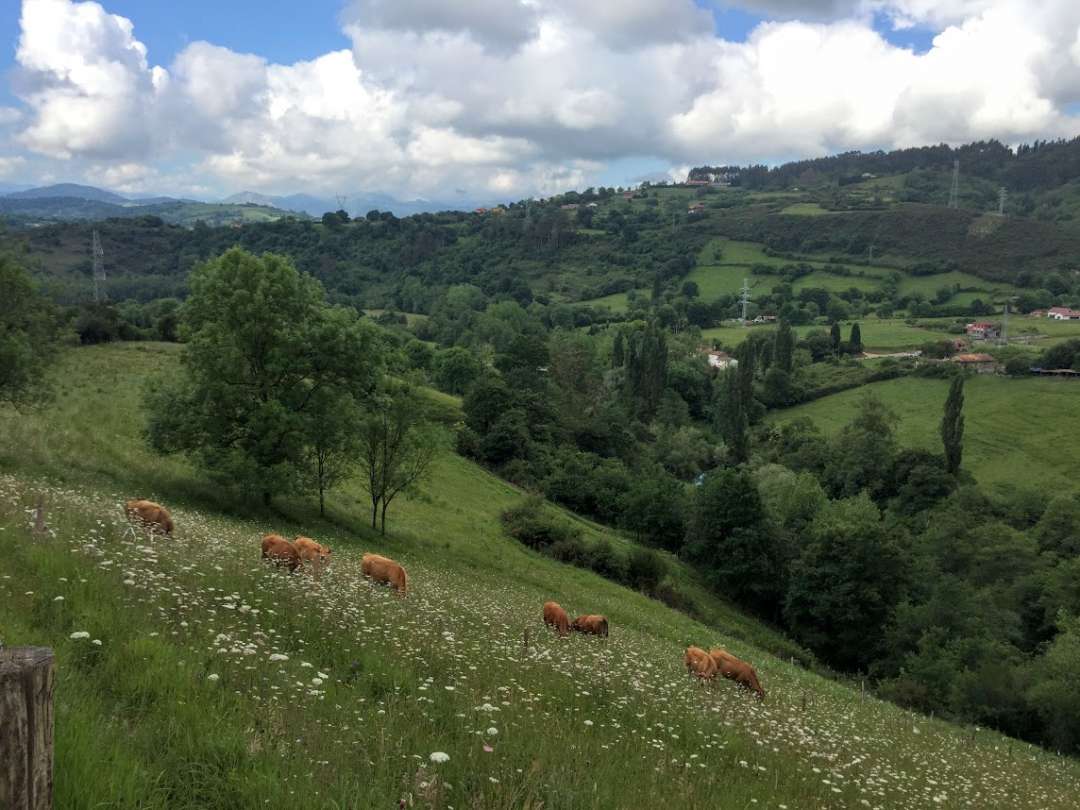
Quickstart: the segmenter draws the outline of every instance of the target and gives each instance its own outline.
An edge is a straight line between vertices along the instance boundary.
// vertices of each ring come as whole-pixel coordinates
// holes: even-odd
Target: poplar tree
[[[863,350],[863,346],[861,336],[861,329],[859,323],[854,323],[851,328],[849,344],[850,344],[850,350],[852,354],[861,354]]]
[[[943,417],[941,425],[941,434],[946,462],[946,469],[950,474],[955,475],[959,472],[962,458],[964,425],[963,407],[964,403],[964,379],[961,375],[952,380],[948,397],[945,404]]]

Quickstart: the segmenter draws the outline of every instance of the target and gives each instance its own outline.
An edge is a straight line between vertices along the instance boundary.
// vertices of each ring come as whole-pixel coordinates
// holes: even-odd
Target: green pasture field
[[[986,486],[1037,487],[1049,490],[1077,488],[1076,470],[1080,460],[1080,382],[1072,380],[1025,378],[1016,379],[989,375],[975,375],[965,385],[965,434],[963,467]],[[873,392],[900,417],[897,434],[901,444],[941,452],[940,421],[949,386],[949,381],[909,377],[877,383],[843,392],[778,412],[772,418],[779,422],[808,416],[827,434],[834,433],[852,419],[862,398]]]
[[[34,412],[0,411],[0,634],[6,644],[47,644],[56,652],[56,806],[67,808],[526,808],[552,810],[716,805],[771,808],[1073,807],[1080,787],[1080,764],[994,734],[913,715],[790,663],[801,652],[783,637],[702,590],[691,573],[670,559],[674,579],[698,601],[705,624],[600,578],[529,551],[502,533],[498,514],[522,494],[457,455],[444,457],[423,492],[391,507],[387,538],[368,529],[363,494],[353,485],[333,494],[324,520],[310,498],[283,498],[266,510],[212,483],[180,459],[156,457],[141,443],[140,393],[149,375],[177,372],[177,347],[150,343],[70,349],[56,368],[57,399]],[[687,678],[680,656],[688,642],[725,645],[755,664],[769,696],[760,704],[725,682],[702,686]],[[259,537],[269,530],[313,536],[334,548],[333,561],[321,577],[267,568],[258,558]],[[603,612],[611,619],[611,638],[556,639],[540,622],[540,605],[553,597],[573,612]],[[135,495],[169,505],[177,526],[172,538],[151,537],[126,525],[120,503]],[[359,575],[359,554],[374,550],[400,559],[411,575],[407,599],[373,585]],[[48,534],[32,536],[28,509],[44,496]],[[583,531],[624,546],[630,541],[581,520]]]

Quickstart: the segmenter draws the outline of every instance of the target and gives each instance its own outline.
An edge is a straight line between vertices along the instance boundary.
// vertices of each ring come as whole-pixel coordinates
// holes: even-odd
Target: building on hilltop
[[[1000,325],[988,322],[974,322],[966,325],[965,330],[966,334],[973,339],[978,340],[986,340],[997,339],[1001,335]]]

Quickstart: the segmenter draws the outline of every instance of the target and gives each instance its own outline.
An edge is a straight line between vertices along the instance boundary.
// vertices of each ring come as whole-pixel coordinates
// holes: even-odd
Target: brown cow
[[[558,631],[558,635],[564,637],[569,634],[570,626],[568,615],[564,609],[556,602],[552,601],[544,602],[543,609],[543,619],[545,624],[553,627]]]
[[[147,500],[136,499],[125,501],[125,511],[130,521],[142,525],[154,533],[160,533],[168,536],[172,533],[174,525],[168,511],[157,503]]]
[[[579,616],[571,623],[571,629],[580,633],[607,637],[609,632],[608,620],[602,615],[591,614]]]
[[[261,558],[271,560],[275,565],[288,567],[290,572],[294,572],[300,565],[300,557],[295,546],[280,535],[271,533],[264,536],[261,545]]]
[[[319,543],[308,537],[302,536],[297,536],[293,541],[293,546],[295,547],[301,561],[313,563],[317,560],[322,564],[328,563],[331,555],[331,549],[328,547]]]
[[[720,648],[710,650],[709,655],[715,662],[718,674],[725,678],[733,681],[745,689],[755,692],[760,700],[764,700],[765,692],[760,683],[754,669],[751,665]]]
[[[389,584],[403,596],[407,595],[407,575],[405,569],[398,563],[388,558],[375,554],[368,553],[363,555],[361,569],[363,574],[377,582]]]
[[[703,680],[713,679],[717,671],[716,661],[704,650],[696,646],[688,646],[684,658],[684,662],[689,674],[693,675]]]

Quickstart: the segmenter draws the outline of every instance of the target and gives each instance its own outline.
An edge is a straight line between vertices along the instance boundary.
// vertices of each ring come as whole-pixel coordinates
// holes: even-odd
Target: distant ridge
[[[131,200],[119,194],[95,187],[71,183],[62,183],[14,192],[4,195],[9,199],[73,198],[122,205],[131,204]]]

